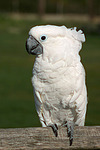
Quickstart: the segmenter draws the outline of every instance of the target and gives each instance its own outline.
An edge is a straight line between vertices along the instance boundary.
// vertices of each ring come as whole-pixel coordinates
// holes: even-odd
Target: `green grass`
[[[26,50],[25,49],[25,42],[28,36],[28,32],[31,27],[35,25],[44,24],[56,24],[56,22],[52,23],[51,22],[47,22],[36,20],[38,21],[17,20],[13,20],[4,15],[0,16],[0,128],[21,127],[29,127],[40,126],[39,120],[36,112],[34,103],[33,98],[33,91],[31,83],[32,71],[32,69],[34,61],[34,57],[27,54]],[[87,41],[85,42],[83,46],[83,50],[81,51],[82,61],[86,69],[87,78],[88,96],[88,108],[86,120],[86,125],[100,125],[100,99],[99,101],[100,95],[100,52],[99,48],[100,43],[100,39],[99,35],[87,35],[86,37]],[[59,25],[64,24],[71,27],[72,26],[77,26],[78,23],[68,23],[64,22],[66,23],[59,23]]]

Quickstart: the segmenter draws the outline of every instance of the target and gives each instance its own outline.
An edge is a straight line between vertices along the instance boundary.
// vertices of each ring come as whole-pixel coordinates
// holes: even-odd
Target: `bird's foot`
[[[51,124],[47,126],[50,127],[51,127],[56,137],[58,136],[58,128],[57,124]]]
[[[62,126],[67,127],[67,131],[70,143],[70,147],[72,145],[73,141],[73,135],[74,127],[74,123],[72,122],[67,122],[67,121],[63,123]]]

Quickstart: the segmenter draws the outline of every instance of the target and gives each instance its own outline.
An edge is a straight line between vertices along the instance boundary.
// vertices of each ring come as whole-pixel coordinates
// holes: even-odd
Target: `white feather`
[[[43,48],[43,54],[38,56],[35,61],[33,71],[32,83],[34,88],[34,91],[36,107],[42,126],[46,126],[50,124],[51,123],[55,123],[59,125],[61,125],[65,120],[70,121],[74,121],[76,125],[84,125],[86,111],[87,101],[87,95],[85,83],[85,72],[80,60],[79,52],[82,46],[82,42],[86,41],[85,40],[85,37],[81,30],[77,31],[76,32],[76,28],[72,29],[69,29],[64,26],[59,27],[55,26],[48,25],[46,26],[39,26],[33,27],[28,34],[33,36],[42,44]],[[47,36],[47,40],[43,42],[39,40],[41,35],[45,35]]]

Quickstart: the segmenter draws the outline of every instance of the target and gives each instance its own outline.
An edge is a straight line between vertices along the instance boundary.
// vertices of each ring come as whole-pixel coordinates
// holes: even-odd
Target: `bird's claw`
[[[58,130],[57,132],[58,128],[57,124],[50,124],[49,127],[51,127],[56,137],[58,136]]]
[[[70,147],[72,145],[73,141],[73,132],[74,124],[71,124],[66,121],[66,123],[65,121],[63,125],[62,123],[62,126],[67,127],[67,132],[69,139],[70,143]]]
[[[70,143],[70,147],[72,145],[73,141],[73,132],[74,124],[71,124],[66,121],[66,122],[63,123],[62,126],[67,127],[67,132],[69,139]],[[58,128],[57,124],[51,124],[47,126],[50,127],[51,127],[56,137],[58,136]]]

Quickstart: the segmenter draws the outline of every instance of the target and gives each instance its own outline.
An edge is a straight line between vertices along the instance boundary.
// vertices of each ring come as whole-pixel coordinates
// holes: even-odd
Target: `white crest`
[[[82,30],[77,31],[76,29],[78,28],[75,27],[73,28],[68,29],[70,35],[75,39],[81,42],[85,42],[85,36]]]

